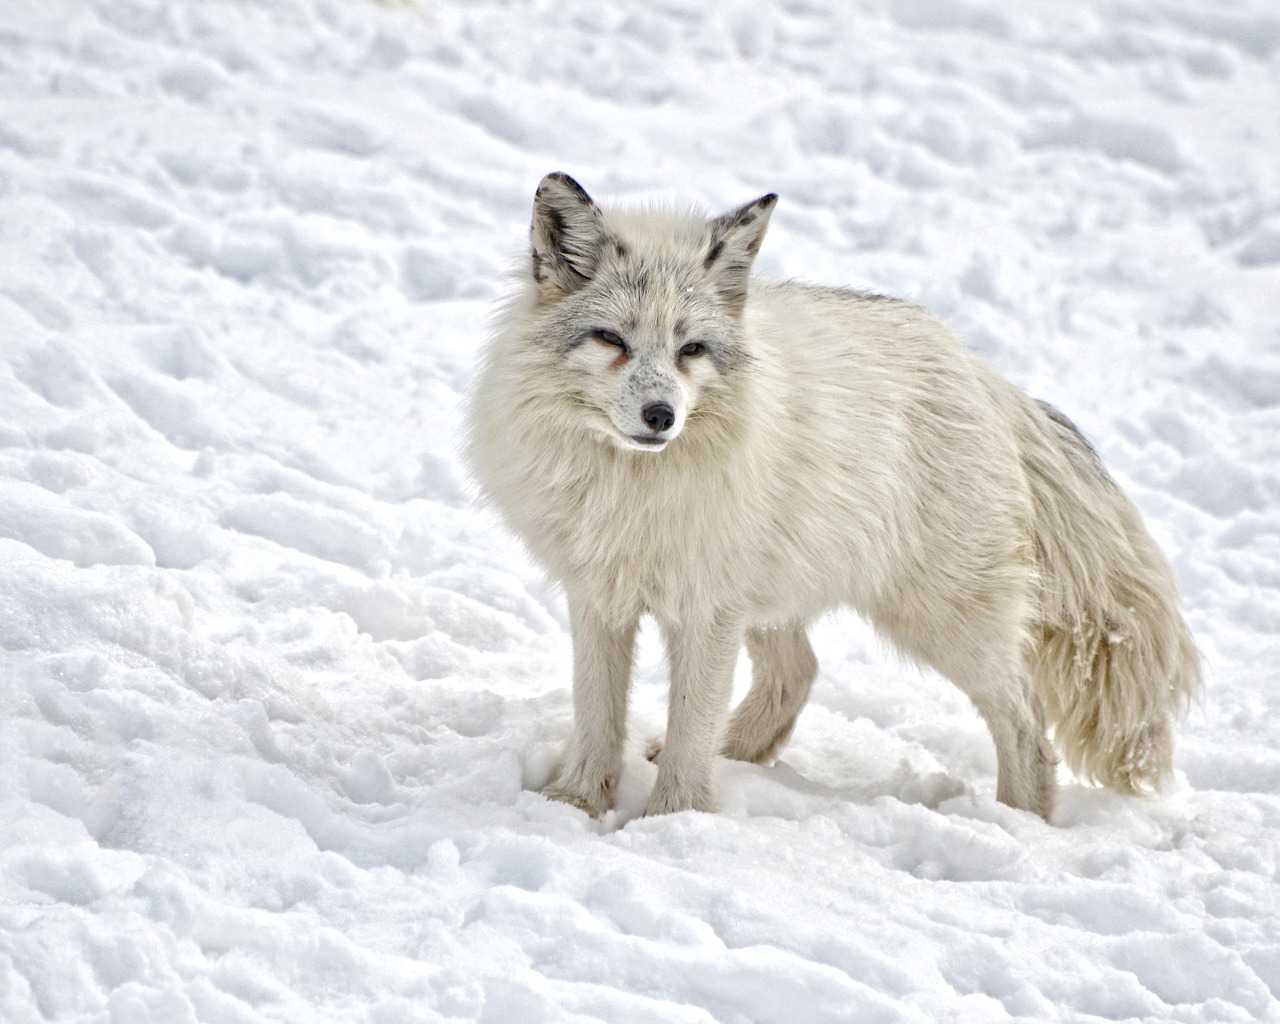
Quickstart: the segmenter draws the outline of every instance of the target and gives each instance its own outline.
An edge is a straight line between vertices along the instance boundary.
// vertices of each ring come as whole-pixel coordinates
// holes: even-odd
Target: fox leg
[[[1056,790],[1056,757],[1047,736],[1043,709],[1039,700],[1031,690],[1029,676],[1013,675],[1001,693],[969,694],[991,733],[997,752],[997,800],[1009,806],[1033,812],[1048,821],[1052,811]]]
[[[759,763],[767,762],[789,738],[798,714],[806,702],[817,671],[817,662],[803,627],[798,625],[770,628],[753,628],[747,632],[746,644],[753,668],[751,689],[732,713],[721,752],[728,758]]]
[[[1056,790],[1056,756],[1047,735],[1044,708],[1034,690],[1031,674],[1019,653],[1011,650],[1005,657],[994,654],[1000,645],[994,643],[985,654],[974,654],[953,664],[947,674],[971,700],[986,724],[994,742],[997,758],[997,800],[1009,806],[1035,813],[1047,821],[1052,812]]]
[[[901,650],[933,666],[969,697],[990,731],[997,755],[997,801],[1036,814],[1047,820],[1052,812],[1056,786],[1056,757],[1047,735],[1045,711],[1035,690],[1025,651],[1026,617],[1030,603],[1021,587],[994,588],[968,596],[947,594],[898,596],[893,617],[881,614],[877,623]],[[902,613],[928,607],[929,616]]]
[[[671,673],[667,734],[658,763],[658,777],[645,811],[649,815],[689,810],[712,811],[716,809],[715,763],[732,688],[733,669],[742,640],[741,624],[713,616],[711,620],[675,625],[663,624]]]
[[[638,619],[636,615],[619,624],[609,621],[587,602],[569,597],[574,653],[574,673],[573,688],[574,722],[572,734],[556,772],[543,791],[548,798],[570,803],[597,817],[612,807],[621,768],[626,729],[626,714]]]

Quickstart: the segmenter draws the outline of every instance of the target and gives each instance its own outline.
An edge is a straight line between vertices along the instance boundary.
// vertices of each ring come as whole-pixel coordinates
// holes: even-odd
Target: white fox
[[[575,723],[564,756],[544,793],[599,815],[611,807],[621,766],[637,623],[648,613],[661,626],[670,665],[669,724],[647,813],[716,808],[715,755],[764,763],[788,739],[817,672],[805,625],[832,607],[852,606],[905,654],[936,669],[969,696],[991,731],[998,758],[997,799],[1049,818],[1055,792],[1055,747],[1076,776],[1132,793],[1155,789],[1171,770],[1171,723],[1200,686],[1199,658],[1179,609],[1173,574],[1131,505],[1068,418],[1019,391],[962,348],[939,322],[914,305],[864,292],[751,279],[750,272],[777,197],[769,194],[714,220],[666,209],[601,210],[570,176],[552,173],[541,182],[534,201],[531,259],[522,286],[500,312],[470,406],[469,459],[483,493],[566,591],[573,633]],[[728,709],[736,656],[745,642],[754,669],[751,689],[730,717]]]

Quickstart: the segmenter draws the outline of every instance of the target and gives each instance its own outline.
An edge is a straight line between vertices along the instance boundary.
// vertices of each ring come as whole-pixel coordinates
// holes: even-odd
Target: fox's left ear
[[[710,222],[710,238],[704,266],[714,280],[716,291],[732,313],[740,313],[745,302],[750,271],[764,237],[772,211],[778,200],[777,194],[770,193]]]

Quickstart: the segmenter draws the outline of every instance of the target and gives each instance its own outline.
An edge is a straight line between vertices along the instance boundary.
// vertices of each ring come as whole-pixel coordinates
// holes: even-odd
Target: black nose
[[[645,406],[642,410],[642,417],[647,426],[655,432],[663,432],[670,429],[675,421],[675,413],[671,406],[664,402],[656,402]]]

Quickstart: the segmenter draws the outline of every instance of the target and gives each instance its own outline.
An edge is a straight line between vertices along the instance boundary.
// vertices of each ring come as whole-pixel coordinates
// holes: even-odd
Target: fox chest
[[[743,528],[745,508],[732,488],[708,479],[695,486],[686,480],[666,481],[603,474],[546,496],[541,557],[571,591],[591,594],[594,601],[615,606],[618,613],[644,612],[683,618],[697,607],[749,604],[759,552],[753,549],[752,531]]]

